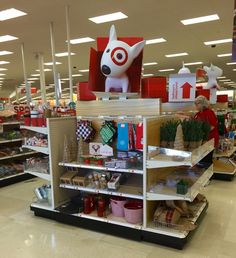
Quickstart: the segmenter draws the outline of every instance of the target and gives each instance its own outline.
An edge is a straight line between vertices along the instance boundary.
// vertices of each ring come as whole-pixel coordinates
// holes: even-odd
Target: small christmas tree
[[[177,127],[176,135],[174,143],[174,149],[179,150],[184,150],[184,144],[183,133],[182,126],[180,123]]]

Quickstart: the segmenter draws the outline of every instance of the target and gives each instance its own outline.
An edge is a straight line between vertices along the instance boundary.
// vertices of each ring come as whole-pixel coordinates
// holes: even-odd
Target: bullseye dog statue
[[[113,24],[110,29],[109,41],[103,53],[101,60],[100,67],[102,72],[106,77],[105,88],[105,92],[109,92],[111,88],[116,89],[122,89],[122,92],[125,93],[128,91],[129,84],[129,80],[126,72],[131,65],[134,59],[139,55],[143,48],[145,44],[145,40],[139,42],[132,46],[130,46],[126,43],[117,39],[116,30]]]

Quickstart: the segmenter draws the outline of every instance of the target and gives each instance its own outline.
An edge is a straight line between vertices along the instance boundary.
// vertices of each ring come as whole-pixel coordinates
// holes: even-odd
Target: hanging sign
[[[31,94],[33,94],[37,93],[37,88],[33,87],[31,87]],[[22,88],[21,90],[21,94],[26,94],[26,88]]]
[[[170,75],[169,80],[169,102],[189,102],[194,101],[195,97],[196,83],[196,76],[193,72],[189,74],[174,74]]]

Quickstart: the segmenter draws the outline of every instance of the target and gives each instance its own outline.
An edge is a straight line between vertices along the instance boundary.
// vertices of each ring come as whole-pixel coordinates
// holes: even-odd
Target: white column
[[[25,58],[24,43],[22,43],[21,46],[22,61],[23,69],[24,80],[26,92],[26,96],[27,104],[30,105],[31,99],[31,88],[29,83],[28,82],[27,77],[26,66],[25,62]]]
[[[39,66],[40,74],[40,87],[41,91],[42,103],[45,104],[47,100],[46,99],[46,91],[45,80],[44,63],[44,58],[42,54],[40,52],[38,55]]]

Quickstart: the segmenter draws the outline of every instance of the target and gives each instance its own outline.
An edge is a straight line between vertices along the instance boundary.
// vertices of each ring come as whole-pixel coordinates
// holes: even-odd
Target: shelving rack
[[[207,183],[212,174],[212,166],[205,170],[197,179],[187,194],[181,196],[174,193],[149,193],[150,183],[160,175],[165,166],[169,167],[176,166],[175,162],[164,164],[158,160],[158,156],[154,155],[150,155],[151,152],[148,146],[152,146],[152,151],[158,148],[160,141],[159,136],[160,124],[171,117],[164,116],[160,116],[160,103],[146,100],[142,103],[141,108],[137,110],[139,100],[124,100],[116,101],[114,106],[112,101],[90,102],[92,104],[77,102],[77,114],[79,118],[90,118],[97,132],[103,121],[110,117],[117,121],[143,122],[143,169],[135,170],[129,169],[125,170],[115,169],[108,169],[102,166],[86,165],[74,162],[68,163],[62,162],[64,145],[63,140],[65,136],[72,140],[76,141],[76,125],[77,121],[75,117],[52,119],[48,119],[48,134],[51,182],[52,186],[52,200],[53,204],[50,208],[35,204],[35,203],[30,206],[35,215],[53,219],[57,221],[111,234],[117,235],[138,240],[148,241],[180,249],[182,249],[194,231],[190,231],[179,230],[169,227],[155,227],[153,224],[153,216],[156,206],[158,200],[185,200],[192,201],[201,190]],[[98,193],[109,195],[113,195],[124,196],[143,200],[143,224],[133,224],[126,222],[124,218],[119,218],[115,217],[111,214],[106,217],[97,217],[97,213],[86,214],[82,213],[74,214],[66,214],[61,212],[56,208],[69,200],[72,196],[77,195],[78,191]],[[92,169],[128,173],[130,177],[140,177],[142,182],[139,186],[140,192],[135,194],[131,194],[128,188],[121,188],[117,191],[99,190],[71,185],[61,184],[60,179],[64,172],[65,167],[85,169]],[[183,152],[191,158],[186,162],[179,162],[177,166],[192,166],[202,159],[207,154],[214,149],[213,142],[209,141],[194,152]],[[198,204],[195,208],[194,218],[191,218],[191,223],[199,223],[205,212],[209,203],[205,201]],[[121,115],[121,105],[123,111],[125,106],[129,107],[127,116]],[[147,111],[144,106],[148,104],[148,111],[151,116],[147,116]],[[132,109],[132,103],[136,101]]]
[[[0,187],[6,186],[15,183],[29,179],[33,177],[32,175],[23,173],[23,171],[12,175],[10,175],[0,178]],[[9,164],[9,162],[18,159],[22,159],[29,156],[35,155],[37,153],[34,151],[24,151],[21,153],[19,153],[11,155],[0,157],[0,162],[3,162],[0,164]],[[12,122],[8,122],[0,123],[0,133],[6,132],[10,129],[20,128],[20,122],[16,121],[10,121]],[[8,139],[0,140],[0,146],[8,145],[9,146],[21,146],[23,141],[23,138],[19,138],[17,139]]]

